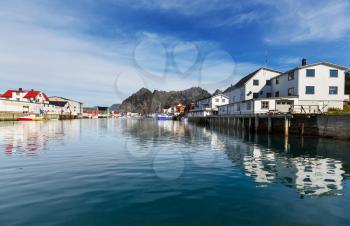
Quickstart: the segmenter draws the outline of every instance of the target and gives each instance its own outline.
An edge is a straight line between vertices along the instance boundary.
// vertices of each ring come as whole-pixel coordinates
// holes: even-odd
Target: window
[[[336,86],[330,86],[329,89],[329,94],[332,95],[337,95],[338,93],[338,87]]]
[[[261,109],[269,109],[269,102],[267,101],[262,101],[261,104]]]
[[[276,78],[276,82],[274,83],[279,84],[279,78]]]
[[[288,91],[288,96],[293,96],[294,94],[294,88],[292,87],[293,88],[289,88]]]
[[[271,80],[266,80],[266,84],[267,86],[271,86]]]
[[[251,102],[249,100],[247,103],[247,110],[251,110]]]
[[[219,99],[217,98],[216,97],[215,102],[219,102]]]
[[[330,73],[330,77],[338,77],[338,70],[332,70],[331,68]]]
[[[290,72],[288,74],[288,81],[293,80],[294,80],[294,71]]]
[[[266,92],[266,97],[268,98],[272,97],[272,95],[269,91],[267,94]]]
[[[279,91],[276,91],[275,93],[275,97],[279,97]]]
[[[253,98],[258,98],[259,97],[259,93],[253,93]]]
[[[254,86],[258,86],[259,84],[259,80],[253,80],[253,84]]]
[[[222,102],[225,103],[225,99],[222,98]]]
[[[315,69],[307,69],[306,72],[306,76],[309,77],[315,77]]]
[[[309,94],[314,94],[315,92],[315,87],[313,86],[306,86],[306,92],[304,93]]]

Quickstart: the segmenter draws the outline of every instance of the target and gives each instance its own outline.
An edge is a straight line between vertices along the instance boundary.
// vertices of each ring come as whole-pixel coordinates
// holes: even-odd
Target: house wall
[[[44,104],[40,104],[27,102],[19,101],[13,101],[6,99],[0,99],[0,112],[14,112],[21,113],[25,112],[38,114],[40,113],[40,109],[43,110],[45,110]]]
[[[288,95],[288,89],[290,88],[294,88],[294,95],[297,96],[299,92],[299,73],[298,71],[294,71],[294,79],[292,80],[288,80],[288,74],[284,74],[276,77],[271,80],[271,85],[272,97],[276,97],[276,92],[279,92],[279,97],[287,97]],[[276,83],[276,79],[277,80],[279,81],[277,85]]]
[[[69,99],[68,104],[69,104],[72,115],[78,116],[76,115],[82,115],[83,111],[82,113],[82,104],[78,102],[70,100]]]
[[[244,100],[249,100],[253,99],[253,93],[261,93],[259,92],[263,91],[263,94],[258,96],[260,97],[258,98],[266,97],[266,95],[268,92],[272,92],[271,87],[271,86],[266,85],[266,81],[269,80],[271,80],[271,78],[275,77],[280,74],[280,73],[262,69],[263,70],[258,71],[251,79],[247,81],[245,85],[244,96]],[[255,80],[259,80],[259,85],[257,86],[253,84],[254,79]]]
[[[301,101],[328,101],[332,100],[339,101],[343,101],[346,99],[345,92],[344,87],[345,89],[345,71],[325,65],[318,65],[316,66],[308,67],[300,69],[298,77],[299,77],[299,90],[298,94]],[[329,86],[338,86],[338,95],[333,95],[329,94]],[[306,94],[305,92],[306,86],[315,86],[315,94]],[[315,69],[315,77],[306,77],[306,69]],[[330,69],[338,70],[338,77],[336,78],[330,77]]]
[[[235,103],[241,101],[245,100],[244,99],[244,95],[240,95],[243,94],[245,91],[245,89],[243,85],[242,87],[233,89],[233,90],[226,92],[223,94],[226,95],[229,99],[229,103],[232,104],[230,103]]]
[[[64,101],[68,102],[66,106],[62,108],[64,114],[67,114],[75,116],[81,115],[83,114],[83,110],[82,103],[78,102],[79,101],[70,100],[65,98],[53,96],[55,97],[53,97],[48,98],[52,101]]]
[[[225,105],[229,103],[229,98],[224,95],[217,95],[213,97],[212,97],[210,101],[211,101],[210,108],[214,109],[218,109],[219,106]]]

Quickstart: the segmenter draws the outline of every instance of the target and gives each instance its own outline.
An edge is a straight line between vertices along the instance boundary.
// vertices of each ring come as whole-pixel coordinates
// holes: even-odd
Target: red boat
[[[45,120],[44,117],[40,116],[32,115],[28,115],[26,116],[25,116],[17,118],[17,121],[43,121]]]

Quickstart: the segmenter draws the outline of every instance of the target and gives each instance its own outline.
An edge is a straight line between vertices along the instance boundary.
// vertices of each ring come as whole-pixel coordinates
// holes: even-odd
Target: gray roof
[[[273,78],[281,77],[279,76],[285,75],[291,72],[301,69],[315,66],[323,64],[324,65],[325,65],[336,68],[343,70],[347,70],[348,68],[344,66],[339,65],[328,62],[322,61],[323,62],[319,62],[311,64],[301,65],[297,67],[291,69]]]
[[[247,75],[240,80],[234,85],[227,88],[224,92],[225,93],[233,90],[234,89],[238,88],[242,86],[247,82],[256,74],[261,70],[266,70],[279,73],[284,73],[273,69],[272,69],[264,67],[260,67],[262,68],[259,68],[255,71]]]
[[[69,102],[66,101],[49,101],[49,104],[52,105],[56,106],[63,107]]]

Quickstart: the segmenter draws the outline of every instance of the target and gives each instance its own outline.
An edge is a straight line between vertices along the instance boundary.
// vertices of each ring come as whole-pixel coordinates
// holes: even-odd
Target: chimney
[[[307,60],[304,58],[303,57],[301,64],[301,66],[303,66],[307,65]]]
[[[31,91],[34,91],[34,89],[31,89]]]
[[[19,88],[19,91],[23,91],[23,89],[21,88]]]

